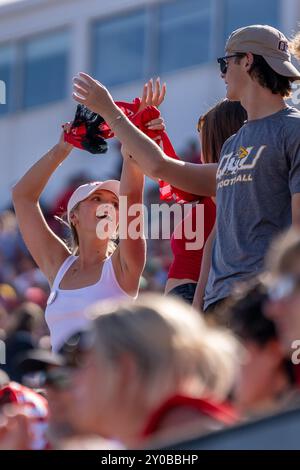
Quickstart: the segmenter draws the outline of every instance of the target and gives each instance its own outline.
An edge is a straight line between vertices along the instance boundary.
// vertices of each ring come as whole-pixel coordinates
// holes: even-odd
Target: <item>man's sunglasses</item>
[[[68,390],[71,386],[71,380],[72,368],[64,367],[55,367],[45,372],[41,372],[39,375],[40,383],[40,387],[46,387],[44,386],[50,387],[58,391]]]
[[[268,292],[268,296],[270,300],[276,302],[284,299],[288,297],[294,293],[300,286],[300,276],[286,275],[281,277],[274,282],[269,287]]]
[[[222,57],[218,58],[217,61],[218,62],[220,66],[220,70],[223,75],[225,75],[227,72],[228,66],[228,62],[226,61],[230,58],[237,57],[242,57],[246,55],[243,53],[237,53],[235,54],[229,55]]]
[[[67,340],[59,351],[59,354],[63,355],[65,362],[65,366],[54,367],[50,369],[39,373],[39,386],[42,387],[47,386],[57,390],[57,391],[61,391],[70,389],[72,382],[72,375],[76,369],[83,368],[86,364],[86,353],[90,351],[94,344],[95,340],[95,336],[94,332],[90,330],[86,330],[77,333],[73,335]]]
[[[85,354],[91,350],[95,343],[95,332],[92,330],[84,330],[73,335],[67,340],[59,351],[59,354],[63,355],[67,366],[73,368],[81,367],[85,362]]]

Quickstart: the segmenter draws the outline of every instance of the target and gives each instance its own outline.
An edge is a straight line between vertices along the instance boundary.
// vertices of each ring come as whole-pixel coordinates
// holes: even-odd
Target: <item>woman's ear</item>
[[[75,213],[73,211],[70,215],[70,222],[72,226],[76,227],[77,223],[77,217]]]

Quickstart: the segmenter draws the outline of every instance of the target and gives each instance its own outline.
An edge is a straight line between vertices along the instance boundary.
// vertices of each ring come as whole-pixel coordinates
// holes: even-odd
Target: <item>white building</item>
[[[190,137],[196,136],[196,123],[200,114],[217,100],[224,96],[224,87],[215,58],[224,54],[225,39],[232,30],[248,24],[261,23],[274,25],[290,36],[297,30],[297,23],[300,18],[300,0],[67,0],[0,0],[0,79],[6,83],[7,104],[0,105],[0,132],[1,154],[0,189],[0,209],[10,202],[10,186],[23,174],[26,169],[58,141],[61,123],[72,119],[76,106],[71,97],[72,78],[79,71],[87,71],[108,86],[115,99],[131,100],[139,94],[145,80],[158,75],[167,82],[168,90],[167,97],[162,109],[171,138],[178,153]],[[59,169],[50,182],[46,196],[50,199],[64,188],[67,178],[84,169],[96,177],[109,177],[116,162],[112,145],[108,156],[93,157],[85,152],[75,151]]]

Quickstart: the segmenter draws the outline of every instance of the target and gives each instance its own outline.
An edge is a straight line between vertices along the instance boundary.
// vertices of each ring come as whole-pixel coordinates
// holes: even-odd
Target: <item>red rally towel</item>
[[[166,132],[164,131],[151,130],[145,125],[150,121],[159,117],[160,117],[160,112],[155,106],[149,106],[139,112],[139,108],[141,102],[140,98],[136,98],[132,103],[122,102],[116,102],[116,104],[132,123],[153,140],[161,147],[166,155],[175,159],[180,160],[175,151]],[[194,201],[199,199],[200,197],[181,190],[164,181],[159,180],[160,199],[167,201],[173,201],[179,203],[184,203]],[[85,148],[82,144],[82,138],[85,137],[84,124],[81,124],[80,127],[74,128],[72,126],[70,134],[65,134],[65,140],[79,148]],[[100,132],[97,133],[97,139],[108,139],[114,137],[113,133],[106,122],[105,123],[101,117],[98,128]],[[97,116],[94,112],[92,117],[93,123],[97,122]]]

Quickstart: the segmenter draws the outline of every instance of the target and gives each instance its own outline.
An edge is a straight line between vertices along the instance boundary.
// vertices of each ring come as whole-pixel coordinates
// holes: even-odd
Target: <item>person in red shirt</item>
[[[171,247],[174,257],[173,261],[170,267],[165,292],[169,294],[173,294],[178,295],[198,308],[202,307],[204,291],[210,267],[210,262],[212,242],[214,235],[214,228],[216,213],[216,207],[213,198],[203,197],[196,201],[204,206],[204,226],[199,227],[199,221],[197,224],[197,206],[195,205],[185,219],[176,227],[171,240]],[[228,100],[222,100],[199,118],[198,125],[198,131],[200,136],[201,150],[201,161],[199,158],[199,163],[217,163],[224,143],[229,137],[237,132],[247,118],[246,112],[239,102],[231,102]],[[187,243],[193,243],[193,239],[187,240],[185,236],[188,232],[185,227],[189,222],[193,232],[200,229],[204,231],[204,235],[203,246],[196,250],[191,250],[187,249]],[[176,237],[176,232],[183,233],[182,237]]]

